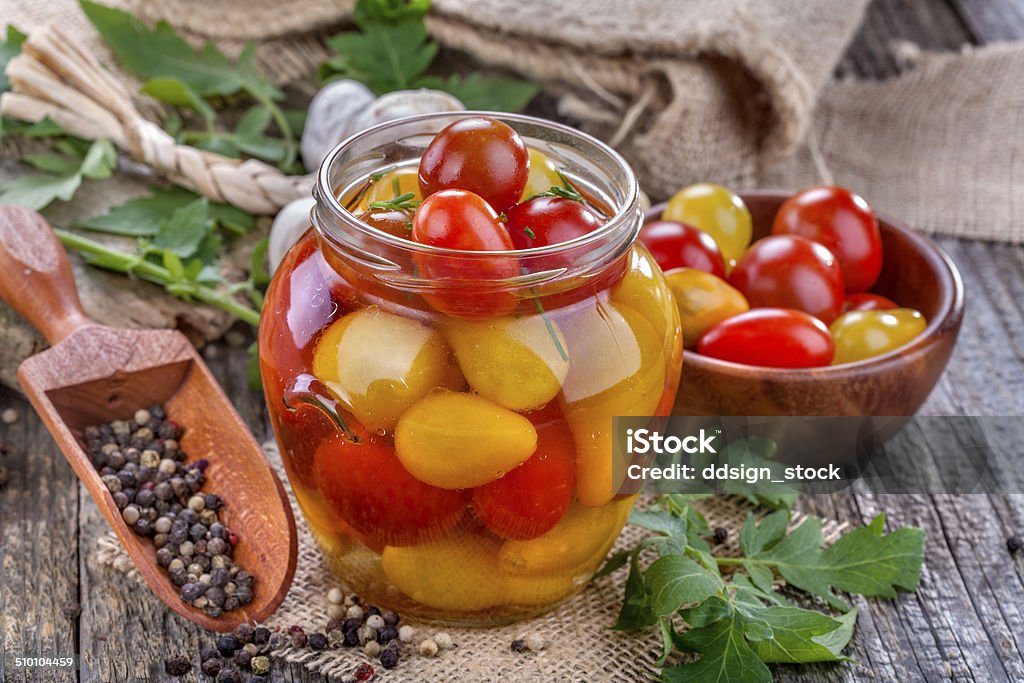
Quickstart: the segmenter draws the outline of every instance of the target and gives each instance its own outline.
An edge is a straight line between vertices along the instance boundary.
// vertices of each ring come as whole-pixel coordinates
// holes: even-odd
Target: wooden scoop
[[[120,330],[92,323],[83,312],[65,251],[44,218],[32,210],[15,206],[0,206],[0,297],[44,335],[52,347],[24,361],[18,370],[20,384],[68,460],[156,595],[174,611],[205,628],[216,631],[229,631],[243,621],[261,622],[275,610],[287,594],[296,566],[297,538],[293,514],[281,483],[247,428],[187,338],[175,330]],[[183,601],[165,570],[157,565],[152,540],[138,536],[128,527],[78,439],[85,427],[119,419],[131,419],[136,410],[155,404],[165,404],[169,417],[186,429],[180,446],[193,459],[208,458],[205,490],[220,495],[225,502],[221,520],[241,538],[232,558],[255,578],[253,602],[214,619]]]

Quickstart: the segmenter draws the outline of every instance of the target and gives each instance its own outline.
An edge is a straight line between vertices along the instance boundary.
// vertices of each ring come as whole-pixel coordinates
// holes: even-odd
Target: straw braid
[[[134,159],[151,167],[171,181],[219,202],[228,203],[253,214],[272,214],[292,200],[310,195],[313,176],[287,176],[274,167],[253,159],[242,161],[176,143],[172,136],[139,113],[129,94],[76,39],[56,25],[50,24],[32,35],[26,42],[20,55],[11,60],[6,70],[13,90],[0,96],[0,114],[21,120],[36,122],[48,117],[73,135],[87,139],[108,139]]]

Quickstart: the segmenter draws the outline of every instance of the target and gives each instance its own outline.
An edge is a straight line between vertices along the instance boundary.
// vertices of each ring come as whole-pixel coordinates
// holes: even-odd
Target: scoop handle
[[[25,207],[13,205],[0,205],[0,296],[11,308],[42,333],[50,344],[54,345],[77,329],[91,323],[82,308],[66,252],[45,218],[38,213]]]

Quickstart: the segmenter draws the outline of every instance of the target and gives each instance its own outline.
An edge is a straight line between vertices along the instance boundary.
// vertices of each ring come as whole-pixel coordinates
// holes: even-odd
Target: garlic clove
[[[267,251],[270,273],[274,273],[290,249],[301,237],[311,225],[310,213],[315,204],[315,199],[310,197],[293,200],[281,209],[275,218],[269,231]]]
[[[309,107],[301,141],[301,152],[304,165],[308,171],[315,171],[331,149],[339,142],[359,130],[355,124],[357,118],[375,102],[375,96],[365,85],[352,80],[338,80],[328,84],[318,92],[311,102]]]
[[[379,97],[356,118],[355,131],[363,130],[377,124],[407,116],[429,113],[464,110],[465,106],[457,98],[445,92],[426,88],[421,89],[394,91]]]

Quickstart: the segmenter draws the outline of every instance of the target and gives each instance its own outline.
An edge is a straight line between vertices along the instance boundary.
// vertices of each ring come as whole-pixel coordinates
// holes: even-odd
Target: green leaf
[[[667,510],[660,510],[656,509],[642,510],[633,509],[629,517],[629,523],[651,531],[671,537],[686,538],[688,524],[685,517],[678,516]]]
[[[105,179],[111,176],[117,164],[117,153],[115,147],[109,140],[101,139],[92,143],[80,167],[81,174],[90,179]]]
[[[162,221],[152,242],[152,246],[183,259],[195,255],[206,237],[210,229],[210,223],[208,215],[208,201],[204,198],[200,198],[173,212],[170,217]]]
[[[423,74],[438,53],[438,45],[429,39],[422,18],[417,16],[402,16],[387,23],[376,19],[363,21],[360,32],[347,32],[335,35],[326,42],[330,47],[340,53],[339,57],[329,60],[329,76],[351,78],[360,81],[378,94],[412,87],[417,78]]]
[[[740,547],[745,556],[753,556],[766,549],[772,547],[785,536],[786,531],[789,521],[789,513],[785,511],[777,511],[767,516],[758,524],[752,513],[748,514],[740,533]]]
[[[242,136],[251,135],[257,135],[263,133],[271,123],[272,119],[272,113],[265,107],[260,105],[256,105],[247,110],[239,120],[235,128],[235,133]]]
[[[61,136],[68,133],[61,126],[48,117],[44,117],[43,119],[30,125],[24,132],[25,136],[32,139],[36,139]]]
[[[283,161],[287,154],[287,147],[285,143],[278,139],[256,134],[237,136],[234,140],[235,146],[244,153],[267,161],[278,162]]]
[[[720,578],[689,558],[678,555],[668,555],[658,559],[647,569],[644,579],[654,612],[658,616],[668,616],[685,605],[703,602],[724,587]]]
[[[635,547],[630,556],[630,568],[625,587],[625,598],[616,623],[613,627],[615,630],[632,631],[638,630],[655,624],[657,620],[639,563],[639,555],[643,545]]]
[[[842,652],[847,646],[852,638],[858,615],[858,610],[854,608],[849,611],[832,618],[840,623],[839,628],[822,635],[813,637],[813,640],[827,648],[837,659],[843,657]]]
[[[155,236],[160,228],[160,223],[169,217],[177,210],[199,199],[199,195],[186,189],[175,187],[165,188],[153,187],[149,196],[133,199],[111,208],[105,214],[76,222],[75,226],[95,231],[128,236]],[[227,204],[209,203],[209,217],[218,225],[234,232],[243,233],[252,228],[253,218],[241,210]]]
[[[775,567],[789,584],[828,601],[835,608],[845,612],[848,608],[846,603],[834,594],[833,589],[875,597],[895,597],[895,588],[915,590],[919,582],[924,553],[924,531],[913,528],[903,528],[884,535],[884,515],[879,515],[867,526],[849,532],[827,549],[822,550],[823,540],[820,518],[809,518],[787,536],[772,546],[747,555],[747,562]]]
[[[80,161],[68,157],[64,155],[49,153],[39,153],[37,154],[29,154],[22,157],[21,161],[39,170],[64,176],[71,175],[77,173],[81,165]]]
[[[593,578],[600,578],[615,572],[622,567],[628,562],[631,550],[625,549],[618,551],[609,557],[599,571],[595,573]]]
[[[271,277],[266,268],[266,255],[269,243],[269,240],[265,238],[258,243],[254,248],[250,260],[250,279],[255,286],[259,287],[266,286],[270,281]]]
[[[4,38],[0,43],[0,93],[5,92],[10,90],[10,83],[6,75],[6,67],[9,61],[20,53],[22,45],[26,39],[28,37],[14,26],[9,24],[6,30],[6,34]]]
[[[68,176],[36,175],[23,175],[0,185],[0,204],[19,204],[37,210],[42,209],[57,199],[65,201],[70,200],[81,183],[82,176],[76,173]]]
[[[700,628],[729,617],[733,614],[733,609],[729,602],[718,596],[713,596],[699,605],[680,611],[683,618],[692,628]]]
[[[669,683],[739,682],[748,683],[770,683],[773,675],[751,647],[745,636],[741,617],[735,615],[687,632],[676,638],[677,647],[702,654],[698,662],[663,669],[662,681]]]
[[[200,51],[195,51],[165,21],[158,22],[152,30],[128,12],[105,6],[88,0],[80,0],[83,11],[126,68],[145,79],[174,78],[201,95],[230,95],[254,86],[261,88],[267,84],[263,78],[256,83],[250,82],[251,75],[236,68],[224,54],[211,43],[206,43]]]
[[[801,663],[839,661],[847,659],[840,654],[852,634],[852,625],[847,633],[844,623],[815,611],[793,607],[782,607],[775,606],[756,610],[757,617],[770,626],[771,634],[769,638],[752,641],[750,645],[759,658],[768,663]],[[834,650],[815,639],[827,637],[841,629],[841,634],[832,643]]]
[[[215,118],[215,113],[211,106],[194,90],[186,83],[175,77],[155,77],[145,82],[141,88],[141,92],[145,93],[160,101],[176,106],[189,108],[195,110],[208,122],[212,122]]]
[[[468,109],[491,110],[513,112],[521,111],[539,92],[540,88],[537,84],[522,80],[507,78],[489,78],[477,73],[466,75],[450,75],[444,78],[435,76],[423,77],[416,82],[417,86],[445,91],[458,98]]]
[[[171,275],[172,280],[177,281],[181,281],[186,279],[184,266],[182,261],[176,254],[168,250],[162,253],[162,261],[164,266]]]

